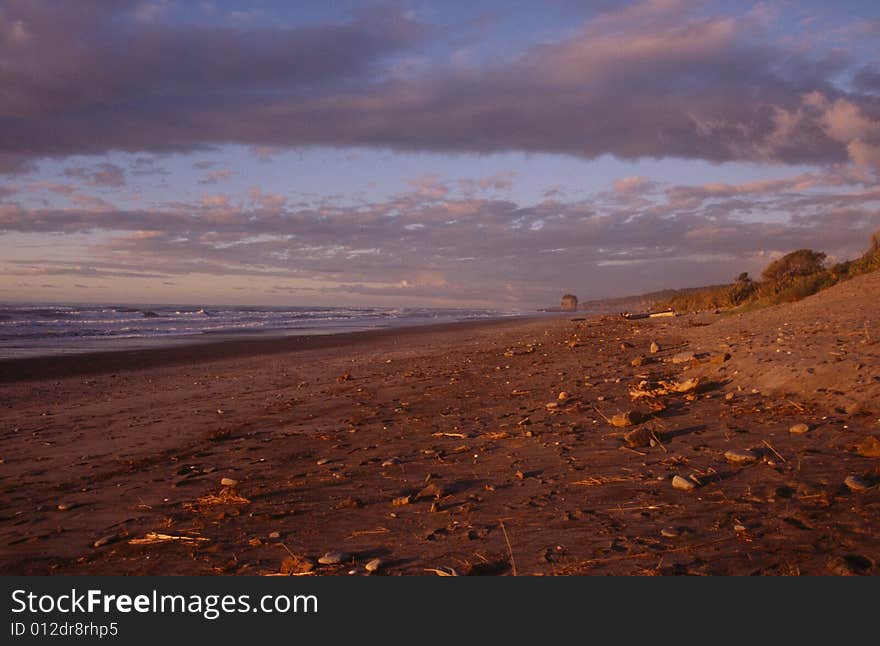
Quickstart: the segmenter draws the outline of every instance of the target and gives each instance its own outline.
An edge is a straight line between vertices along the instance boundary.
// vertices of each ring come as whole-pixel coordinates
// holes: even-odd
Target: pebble
[[[747,464],[752,463],[758,460],[759,456],[756,452],[749,450],[737,450],[729,450],[724,453],[724,458],[729,462],[735,464]]]
[[[668,538],[676,538],[681,535],[678,529],[670,527],[664,528],[660,531],[661,536]]]
[[[627,446],[634,448],[647,447],[651,445],[653,439],[651,430],[643,426],[627,432],[624,436],[624,440]]]
[[[270,539],[279,539],[281,536],[280,532],[276,531],[274,531],[270,533],[269,532],[268,537]]]
[[[65,502],[57,505],[57,509],[60,511],[65,511],[70,510],[78,506],[78,504],[73,502]]]
[[[641,423],[644,419],[644,416],[639,411],[627,411],[614,415],[610,420],[612,425],[618,427],[623,427],[630,426]]]
[[[810,428],[807,424],[803,423],[799,423],[794,425],[789,428],[789,433],[794,434],[804,434],[809,432]]]
[[[225,477],[220,480],[221,486],[230,487],[234,487],[238,485],[238,481],[231,478]]]
[[[328,464],[331,461],[327,458],[320,458],[316,463],[316,465],[320,466]]]
[[[673,488],[684,491],[691,491],[696,488],[696,484],[689,479],[676,475],[672,479],[672,484]]]
[[[660,347],[656,342],[652,342],[650,346],[650,351],[651,353],[655,353],[659,352],[661,348]]]
[[[318,559],[318,564],[329,565],[336,565],[348,560],[349,560],[349,555],[343,552],[332,551],[326,553]]]
[[[744,532],[746,531],[746,527],[744,525],[740,524],[736,524],[732,527],[734,531],[739,533]]]
[[[381,466],[386,468],[389,467],[399,464],[399,460],[396,458],[391,458],[386,460],[381,463]]]
[[[684,352],[676,354],[672,357],[672,363],[677,364],[690,362],[694,360],[695,356],[694,352]]]
[[[565,401],[569,398],[569,394],[567,392],[563,391],[558,394],[557,400],[558,398],[558,401]]]
[[[724,398],[727,401],[731,401],[735,398],[735,394],[732,392],[730,392],[726,394]]]
[[[377,572],[384,564],[382,560],[378,558],[374,558],[366,563],[364,567],[366,571],[371,572],[369,573]]]
[[[866,491],[872,487],[872,483],[866,479],[859,476],[850,475],[844,481],[845,486],[854,492],[862,492]]]

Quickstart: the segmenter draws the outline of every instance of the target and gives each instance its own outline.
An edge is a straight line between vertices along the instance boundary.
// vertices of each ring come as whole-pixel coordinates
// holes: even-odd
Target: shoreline
[[[274,334],[270,332],[259,335],[241,336],[219,332],[209,335],[201,335],[198,340],[179,337],[179,343],[145,348],[129,349],[122,348],[74,353],[8,358],[0,358],[0,383],[12,383],[58,379],[115,372],[140,370],[187,364],[196,364],[263,355],[272,355],[351,346],[372,343],[397,336],[403,338],[447,332],[542,320],[554,320],[555,316],[522,315],[509,317],[460,321],[319,334]]]

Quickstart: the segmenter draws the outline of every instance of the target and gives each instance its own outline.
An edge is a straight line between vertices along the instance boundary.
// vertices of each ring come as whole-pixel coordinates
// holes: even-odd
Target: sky
[[[880,3],[864,1],[701,2],[688,0],[459,2],[92,0],[0,0],[0,301],[531,308],[555,304],[568,291],[584,300],[732,281],[742,270],[756,274],[773,259],[801,247],[823,250],[834,261],[858,256],[880,221]]]

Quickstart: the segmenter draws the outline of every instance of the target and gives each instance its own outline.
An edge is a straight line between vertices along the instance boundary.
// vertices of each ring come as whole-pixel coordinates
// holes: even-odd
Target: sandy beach
[[[376,574],[868,574],[879,573],[880,379],[880,276],[869,274],[797,303],[737,316],[711,314],[631,321],[615,316],[583,318],[571,315],[304,338],[245,340],[191,347],[0,362],[0,571],[4,574],[365,574],[365,564],[377,558]]]

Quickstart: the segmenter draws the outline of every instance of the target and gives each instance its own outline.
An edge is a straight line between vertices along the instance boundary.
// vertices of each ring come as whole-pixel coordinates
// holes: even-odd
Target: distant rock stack
[[[578,300],[576,296],[571,294],[567,294],[562,297],[561,302],[561,307],[563,311],[576,311],[578,306]]]

